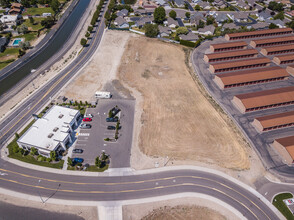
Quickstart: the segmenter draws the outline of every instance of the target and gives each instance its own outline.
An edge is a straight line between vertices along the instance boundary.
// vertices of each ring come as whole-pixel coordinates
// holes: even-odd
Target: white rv
[[[105,92],[99,91],[95,93],[95,98],[106,99],[110,99],[111,97],[111,96],[110,92]]]

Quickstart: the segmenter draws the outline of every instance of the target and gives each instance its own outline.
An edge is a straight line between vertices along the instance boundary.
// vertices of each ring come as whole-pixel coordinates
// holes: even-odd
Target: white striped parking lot
[[[78,136],[89,136],[91,134],[87,133],[79,133]]]

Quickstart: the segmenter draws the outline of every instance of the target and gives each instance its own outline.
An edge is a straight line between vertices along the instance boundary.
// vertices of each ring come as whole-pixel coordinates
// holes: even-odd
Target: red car
[[[83,118],[84,123],[85,122],[89,122],[92,121],[92,118]]]

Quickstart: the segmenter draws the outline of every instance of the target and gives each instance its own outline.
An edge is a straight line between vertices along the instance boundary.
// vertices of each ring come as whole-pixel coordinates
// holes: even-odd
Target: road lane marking
[[[259,219],[253,211],[247,206],[243,203],[234,198],[226,193],[220,190],[213,187],[211,187],[199,184],[191,183],[181,183],[183,184],[178,184],[167,186],[158,186],[149,188],[141,189],[124,190],[118,191],[80,191],[65,189],[58,189],[58,191],[65,192],[77,193],[82,194],[110,194],[121,193],[134,192],[151,191],[149,190],[163,189],[175,187],[184,186],[193,186],[202,187],[208,189],[213,190],[222,194],[228,197],[234,201],[238,203],[246,209],[257,219]],[[56,189],[44,187],[39,185],[34,185],[23,183],[17,181],[5,179],[0,177],[0,180],[6,181],[14,183],[21,185],[48,190],[52,191],[56,191]]]

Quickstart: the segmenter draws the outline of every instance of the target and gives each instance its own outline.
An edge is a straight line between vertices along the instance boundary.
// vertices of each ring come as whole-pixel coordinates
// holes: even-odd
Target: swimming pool
[[[13,40],[12,45],[13,46],[19,46],[19,43],[23,41],[23,39],[21,38],[17,38]]]

